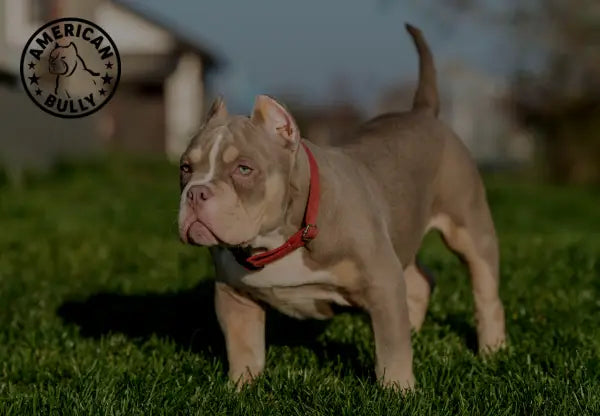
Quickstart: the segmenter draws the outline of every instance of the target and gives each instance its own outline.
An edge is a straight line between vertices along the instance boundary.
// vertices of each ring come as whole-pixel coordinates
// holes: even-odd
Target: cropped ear
[[[258,124],[262,124],[266,129],[269,132],[284,139],[285,146],[293,150],[297,149],[300,138],[300,132],[292,116],[284,107],[271,97],[264,95],[260,95],[256,97],[251,119]]]
[[[220,95],[215,98],[209,109],[205,118],[205,122],[208,122],[210,120],[225,120],[228,114],[228,112],[222,95]]]

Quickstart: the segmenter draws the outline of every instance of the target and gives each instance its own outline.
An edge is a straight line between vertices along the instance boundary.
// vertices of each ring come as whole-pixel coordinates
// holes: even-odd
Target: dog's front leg
[[[367,306],[372,322],[376,352],[376,375],[383,384],[405,390],[411,390],[414,385],[414,378],[412,364],[411,330],[409,318],[406,295],[406,289],[401,264],[393,252],[388,258],[375,264],[378,266],[370,271],[370,280],[368,290]]]
[[[215,289],[215,305],[217,318],[224,334],[226,344],[229,367],[229,378],[239,386],[250,381],[263,371],[265,363],[265,311],[263,307],[251,299],[239,293],[225,283],[217,282]]]

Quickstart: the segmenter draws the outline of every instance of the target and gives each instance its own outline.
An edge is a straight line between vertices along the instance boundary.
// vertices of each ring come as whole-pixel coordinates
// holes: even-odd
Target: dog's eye
[[[185,163],[180,166],[180,171],[183,173],[190,173],[192,172],[192,168],[190,164],[186,163]]]
[[[250,175],[252,173],[253,169],[247,166],[243,165],[239,165],[238,167],[238,171],[241,175],[246,176]]]

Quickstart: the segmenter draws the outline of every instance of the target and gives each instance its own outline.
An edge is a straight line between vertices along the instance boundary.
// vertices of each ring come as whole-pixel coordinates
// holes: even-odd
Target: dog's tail
[[[412,37],[419,56],[419,83],[413,101],[413,110],[426,110],[432,112],[436,117],[439,112],[439,102],[436,78],[436,73],[433,58],[430,50],[420,30],[406,22],[406,29]]]

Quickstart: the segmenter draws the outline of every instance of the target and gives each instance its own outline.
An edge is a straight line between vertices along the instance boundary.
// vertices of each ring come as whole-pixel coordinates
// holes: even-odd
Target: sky
[[[458,61],[497,77],[506,77],[513,68],[514,59],[511,40],[506,32],[493,27],[487,27],[472,16],[460,16],[450,13],[437,13],[427,1],[411,0],[305,0],[301,1],[275,0],[168,0],[122,0],[144,8],[165,20],[176,24],[227,63],[211,80],[212,92],[224,94],[230,108],[248,113],[256,94],[295,95],[307,104],[321,105],[349,99],[365,111],[371,109],[385,88],[400,82],[417,80],[417,57],[403,23],[411,22],[423,30],[433,51],[442,86],[445,65],[453,61]],[[344,96],[334,93],[344,86]]]

